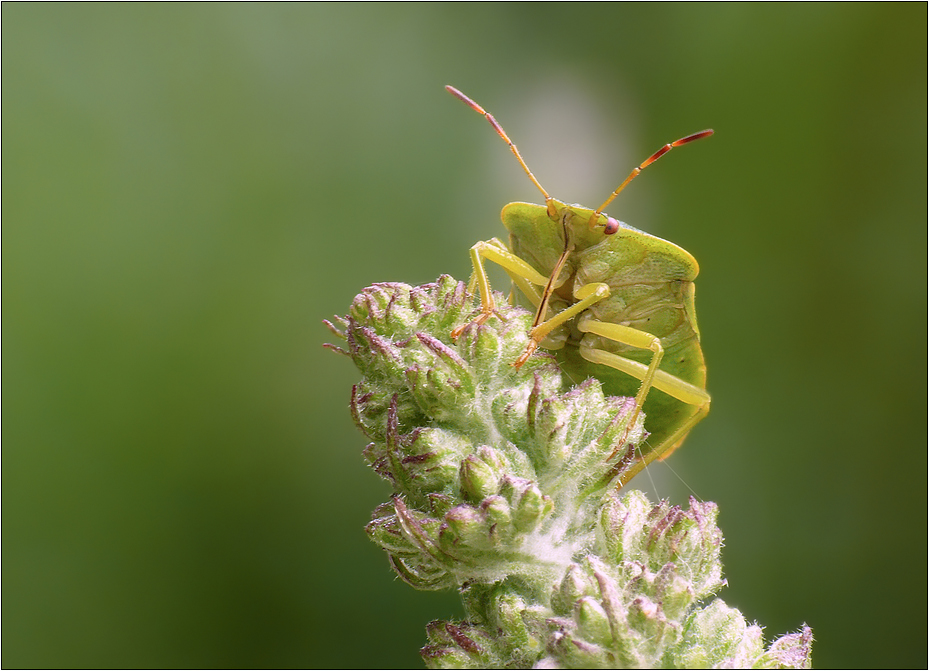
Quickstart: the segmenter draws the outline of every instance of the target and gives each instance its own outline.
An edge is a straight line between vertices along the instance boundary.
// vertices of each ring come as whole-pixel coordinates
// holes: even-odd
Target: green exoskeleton
[[[502,211],[502,222],[509,232],[509,245],[497,239],[477,243],[470,249],[474,273],[471,284],[476,283],[481,299],[481,313],[472,323],[481,324],[494,314],[495,305],[483,261],[498,263],[537,309],[528,348],[513,365],[520,367],[539,346],[554,350],[565,372],[578,379],[597,377],[608,395],[635,396],[635,408],[628,421],[626,433],[610,457],[623,453],[616,467],[621,487],[652,460],[669,456],[710,409],[710,397],[705,389],[706,371],[694,306],[694,283],[699,267],[693,256],[679,246],[631,227],[603,213],[606,207],[642,170],[673,148],[713,134],[712,129],[699,132],[665,145],[637,167],[596,211],[553,199],[532,174],[516,147],[491,114],[451,85],[447,90],[484,116],[507,144],[531,180],[543,195],[546,204],[510,203]],[[626,435],[644,406],[649,441],[634,454],[625,447]],[[457,338],[469,324],[455,328],[451,336]]]

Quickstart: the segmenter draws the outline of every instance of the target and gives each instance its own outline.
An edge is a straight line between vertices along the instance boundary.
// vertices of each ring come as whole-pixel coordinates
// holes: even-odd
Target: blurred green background
[[[664,143],[709,126],[717,135],[662,159],[611,205],[610,214],[686,247],[701,263],[697,299],[714,409],[674,458],[636,479],[682,504],[691,491],[720,504],[728,588],[721,596],[775,636],[808,622],[815,630],[814,664],[823,667],[923,667],[926,663],[926,486],[927,4],[727,5],[5,5],[2,9],[3,472],[3,667],[419,667],[426,622],[460,614],[456,594],[418,593],[392,577],[385,556],[363,535],[363,524],[389,490],[364,464],[347,405],[356,373],[350,362],[325,350],[322,318],[346,312],[354,294],[373,281],[423,283],[445,273],[467,279],[469,245],[502,233],[498,212],[507,201],[540,199],[489,125],[441,89],[453,83],[497,115],[547,189],[559,199],[596,206],[636,164]]]

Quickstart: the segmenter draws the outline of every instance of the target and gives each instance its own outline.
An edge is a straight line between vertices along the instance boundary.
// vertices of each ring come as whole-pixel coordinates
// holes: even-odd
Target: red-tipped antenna
[[[465,103],[475,111],[483,115],[496,131],[501,138],[508,144],[511,150],[530,179],[541,192],[545,199],[550,216],[555,216],[551,204],[552,199],[548,192],[544,189],[530,170],[520,154],[516,146],[509,138],[503,129],[491,114],[485,111],[481,106],[457,89],[449,85],[444,88],[450,93]]]
[[[642,171],[672,149],[709,136],[715,132],[711,129],[707,129],[687,136],[665,145],[631,171],[629,175],[598,209],[594,212],[589,221],[590,229],[596,225],[598,217],[623,189]],[[614,234],[619,226],[611,226],[609,221],[605,232]]]

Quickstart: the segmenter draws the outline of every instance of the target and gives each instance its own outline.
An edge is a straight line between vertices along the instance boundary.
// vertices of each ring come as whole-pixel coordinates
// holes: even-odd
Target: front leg
[[[497,310],[492,294],[490,283],[482,261],[486,259],[500,265],[514,280],[519,288],[535,302],[539,301],[538,293],[532,288],[531,284],[543,286],[548,282],[548,278],[540,274],[526,262],[509,250],[503,242],[498,239],[487,241],[481,241],[471,247],[470,254],[474,271],[471,281],[476,281],[481,300],[481,314],[474,320],[458,327],[452,331],[451,337],[457,339],[469,324],[482,324]]]

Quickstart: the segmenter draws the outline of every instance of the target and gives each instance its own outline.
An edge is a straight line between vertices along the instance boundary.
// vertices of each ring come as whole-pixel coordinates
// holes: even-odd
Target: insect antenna
[[[635,168],[631,172],[618,188],[614,190],[604,203],[592,214],[588,224],[590,228],[594,228],[599,217],[605,209],[628,184],[646,168],[672,149],[684,145],[693,141],[707,137],[715,132],[711,129],[707,129],[687,136],[665,145],[657,151]],[[607,232],[615,233],[617,226],[611,227],[608,222]]]
[[[548,212],[550,217],[555,218],[555,212],[552,198],[539,182],[528,167],[514,143],[513,143],[500,125],[492,115],[484,110],[481,106],[457,89],[449,85],[444,88],[450,93],[465,103],[475,111],[483,115],[488,121],[499,135],[509,146],[511,150],[530,179],[541,192],[545,199]]]
[[[549,301],[555,290],[555,283],[560,275],[570,253],[574,250],[574,246],[571,241],[567,225],[567,218],[570,212],[566,209],[562,215],[561,220],[564,242],[563,252],[554,266],[543,292],[542,297],[533,322],[533,328],[537,326],[544,321]]]

